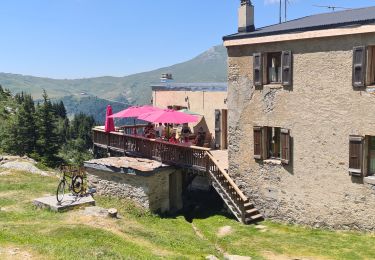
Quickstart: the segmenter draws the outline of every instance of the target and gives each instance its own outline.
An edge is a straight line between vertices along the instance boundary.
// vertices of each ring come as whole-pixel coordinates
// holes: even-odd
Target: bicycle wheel
[[[61,180],[63,181],[60,181],[60,182],[57,189],[56,196],[57,200],[59,203],[63,200],[65,189],[65,181]]]
[[[80,194],[83,190],[83,177],[81,176],[74,176],[72,180],[72,191],[76,194]]]

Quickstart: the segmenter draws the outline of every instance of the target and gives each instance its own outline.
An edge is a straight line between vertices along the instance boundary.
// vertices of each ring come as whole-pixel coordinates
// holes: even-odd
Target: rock
[[[255,225],[255,228],[261,230],[267,229],[267,227],[263,225]]]
[[[217,234],[219,237],[223,237],[232,233],[232,227],[230,226],[222,226],[224,227],[220,227]]]
[[[1,165],[1,168],[5,168],[6,169],[24,171],[29,172],[34,174],[38,174],[44,176],[49,176],[49,174],[48,173],[41,170],[34,166],[35,165],[31,162],[21,161],[10,161]]]
[[[248,256],[231,255],[230,255],[224,255],[224,259],[227,260],[251,260],[252,258]]]
[[[108,216],[112,218],[117,218],[117,213],[118,213],[117,209],[113,208],[109,208],[111,209],[108,209]]]
[[[212,255],[209,255],[204,258],[207,260],[219,260],[216,256]]]

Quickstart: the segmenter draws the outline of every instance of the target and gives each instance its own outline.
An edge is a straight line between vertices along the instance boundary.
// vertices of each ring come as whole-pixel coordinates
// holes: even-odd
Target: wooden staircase
[[[208,152],[206,153],[208,159],[207,166],[207,173],[212,185],[217,192],[237,219],[244,224],[248,224],[263,220],[263,216],[259,212],[249,200],[238,187],[224,169],[220,167],[214,157]]]

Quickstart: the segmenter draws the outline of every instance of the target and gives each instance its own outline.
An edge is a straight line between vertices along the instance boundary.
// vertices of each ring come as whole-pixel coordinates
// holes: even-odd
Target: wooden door
[[[222,136],[221,145],[221,149],[228,149],[228,114],[226,109],[223,109],[221,115],[221,126]]]
[[[218,109],[216,109],[215,112],[215,147],[216,149],[220,149],[221,147],[221,111]]]

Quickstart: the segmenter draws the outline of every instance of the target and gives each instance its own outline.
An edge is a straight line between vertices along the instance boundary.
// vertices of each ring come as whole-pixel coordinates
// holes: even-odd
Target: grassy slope
[[[268,222],[262,223],[268,228],[264,233],[253,226],[244,226],[231,219],[220,216],[214,216],[202,219],[194,219],[193,224],[205,235],[204,240],[196,235],[191,224],[185,221],[183,217],[179,216],[175,218],[160,218],[147,213],[139,209],[130,203],[122,200],[97,197],[97,205],[105,207],[116,207],[124,218],[117,220],[95,217],[85,216],[76,211],[60,214],[51,212],[47,210],[37,210],[31,204],[32,199],[47,193],[54,193],[57,182],[56,178],[39,176],[22,173],[17,173],[10,175],[0,176],[0,242],[0,258],[10,257],[6,252],[16,247],[22,252],[26,252],[38,259],[152,259],[160,258],[179,259],[198,259],[210,254],[221,256],[217,251],[218,246],[230,253],[249,255],[256,259],[262,259],[266,257],[274,259],[286,255],[295,257],[308,256],[318,259],[375,259],[375,236],[370,234],[363,234],[355,232],[333,232],[279,224]],[[218,237],[217,232],[219,228],[227,225],[231,226],[234,232],[224,237]]]
[[[159,81],[160,74],[167,72],[173,73],[176,82],[226,82],[226,57],[227,57],[225,48],[221,46],[216,46],[198,56],[191,60],[165,68],[162,68],[148,72],[140,73],[124,77],[103,77],[82,79],[70,80],[60,80],[19,75],[3,73],[0,73],[0,84],[7,88],[11,89],[14,93],[24,91],[30,93],[36,98],[40,98],[43,89],[46,89],[51,98],[56,98],[72,95],[76,95],[82,92],[86,92],[92,95],[101,98],[105,98],[123,100],[127,100],[132,103],[137,104],[144,104],[150,102],[151,93],[150,84]]]

